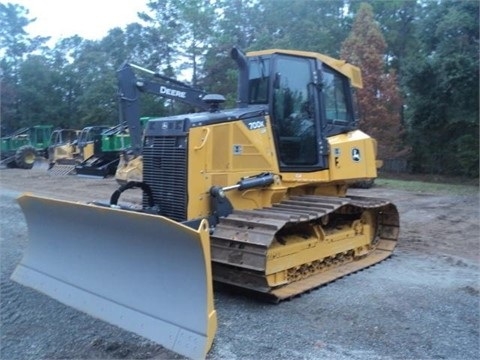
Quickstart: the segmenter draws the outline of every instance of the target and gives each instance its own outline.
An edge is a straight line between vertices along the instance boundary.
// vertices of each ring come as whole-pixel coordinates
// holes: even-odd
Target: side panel
[[[365,178],[374,178],[377,176],[376,167],[376,147],[375,140],[359,130],[334,136],[329,138],[330,150],[329,165],[330,177],[331,181],[346,180],[359,180]]]
[[[270,117],[256,117],[195,128],[191,128],[189,134],[188,161],[188,168],[189,180],[188,184],[189,204],[189,218],[195,218],[207,215],[210,209],[208,192],[211,186],[228,186],[236,184],[242,177],[253,176],[265,172],[279,173],[269,118]],[[262,207],[261,199],[256,195],[258,201],[254,202],[242,196],[242,192],[232,191],[227,194],[236,209]]]

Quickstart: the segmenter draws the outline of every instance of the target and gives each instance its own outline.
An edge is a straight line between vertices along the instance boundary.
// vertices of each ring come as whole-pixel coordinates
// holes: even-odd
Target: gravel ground
[[[289,301],[274,305],[263,303],[244,296],[215,290],[215,304],[219,321],[217,336],[207,359],[475,359],[480,358],[479,321],[480,314],[479,239],[479,192],[469,196],[406,192],[378,186],[368,190],[354,190],[363,195],[389,198],[398,206],[401,218],[401,233],[398,247],[391,258],[375,266],[339,280]],[[1,333],[0,358],[9,360],[46,359],[184,359],[153,343],[67,307],[43,295],[11,281],[10,277],[27,244],[27,228],[22,214],[15,200],[21,191],[29,191],[48,196],[85,201],[101,198],[105,199],[116,186],[113,179],[94,180],[69,176],[58,177],[50,176],[41,169],[27,170],[7,169],[0,171],[1,305],[0,309]]]

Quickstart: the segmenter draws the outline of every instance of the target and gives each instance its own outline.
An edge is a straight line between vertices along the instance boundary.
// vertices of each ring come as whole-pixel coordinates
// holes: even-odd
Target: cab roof
[[[252,57],[269,55],[276,54],[282,54],[295,56],[302,57],[313,58],[318,60],[326,64],[349,78],[351,82],[351,85],[357,88],[362,88],[363,86],[361,71],[357,66],[348,63],[344,60],[336,59],[326,55],[320,53],[305,51],[290,50],[280,49],[266,49],[268,50],[255,51],[247,52],[247,57]]]

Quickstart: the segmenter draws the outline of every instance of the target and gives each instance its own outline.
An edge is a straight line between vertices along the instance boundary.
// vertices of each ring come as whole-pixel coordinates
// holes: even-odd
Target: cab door
[[[326,141],[321,132],[318,90],[315,68],[315,59],[278,54],[273,57],[271,108],[272,120],[275,136],[280,169],[285,172],[300,171],[318,171],[328,167],[328,147]]]

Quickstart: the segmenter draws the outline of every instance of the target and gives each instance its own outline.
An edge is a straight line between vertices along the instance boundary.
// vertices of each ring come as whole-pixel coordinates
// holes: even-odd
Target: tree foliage
[[[426,2],[421,9],[419,27],[428,30],[421,33],[422,45],[420,51],[409,59],[403,79],[407,93],[409,137],[413,152],[411,162],[414,171],[420,172],[474,176],[478,177],[479,165],[479,51],[478,2],[470,1],[442,1],[438,3]]]
[[[28,18],[29,12],[25,7],[9,3],[0,3],[0,68],[2,73],[0,81],[2,85],[0,89],[2,93],[0,95],[2,102],[0,106],[0,118],[3,119],[3,115],[8,116],[7,122],[2,120],[1,129],[1,133],[8,132],[8,130],[15,129],[22,126],[22,116],[21,111],[25,111],[25,109],[21,109],[19,100],[20,92],[18,74],[23,61],[27,55],[41,48],[48,38],[29,36],[24,28],[36,20]]]
[[[394,70],[386,71],[384,59],[387,45],[374,19],[372,7],[366,3],[361,5],[358,11],[350,34],[342,45],[341,57],[362,69],[363,88],[357,91],[359,118],[359,127],[367,133],[377,139],[380,159],[394,159],[403,148],[401,137],[402,129],[400,111],[402,104],[398,89],[396,75]]]
[[[26,8],[12,3],[0,4],[0,66],[3,74],[0,84],[1,105],[0,109],[2,134],[24,126],[43,124],[80,129],[84,126],[98,124],[117,124],[119,117],[115,72],[125,60],[171,77],[177,77],[210,92],[223,94],[227,99],[226,107],[235,104],[237,69],[229,54],[233,45],[245,50],[281,48],[320,52],[335,57],[343,57],[362,68],[365,88],[357,93],[360,112],[360,127],[379,141],[379,155],[384,158],[395,157],[410,149],[410,164],[413,171],[459,175],[478,176],[478,116],[478,91],[479,49],[478,0],[328,0],[145,0],[148,10],[138,14],[138,21],[121,28],[113,28],[100,40],[87,40],[77,36],[61,39],[54,46],[47,46],[48,37],[33,37],[25,30],[34,20]],[[164,99],[146,95],[142,100],[142,116],[160,116],[187,109]]]

